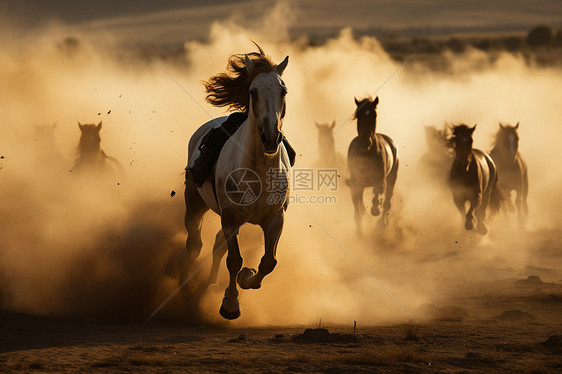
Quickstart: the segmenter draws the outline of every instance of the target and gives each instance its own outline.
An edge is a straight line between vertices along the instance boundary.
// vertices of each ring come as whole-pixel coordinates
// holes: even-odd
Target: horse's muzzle
[[[264,148],[265,153],[270,154],[274,154],[278,151],[278,147],[281,142],[283,138],[283,134],[279,131],[276,131],[276,133],[274,137],[269,138],[265,133],[266,132],[261,132],[260,137],[260,139]]]

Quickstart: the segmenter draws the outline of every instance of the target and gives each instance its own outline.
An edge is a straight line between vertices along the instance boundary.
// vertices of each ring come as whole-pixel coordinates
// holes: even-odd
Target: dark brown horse
[[[100,145],[101,141],[100,132],[102,128],[102,121],[98,125],[90,124],[83,125],[79,121],[78,124],[81,134],[78,148],[79,154],[78,158],[71,170],[80,173],[114,175],[115,173],[114,166],[121,174],[123,170],[122,166],[118,160],[108,155],[101,149]]]
[[[318,131],[318,154],[319,158],[315,165],[318,169],[325,168],[337,169],[338,173],[345,174],[346,169],[347,169],[345,157],[341,153],[336,150],[334,132],[336,124],[334,120],[331,124],[320,124],[315,122],[315,125]]]
[[[452,151],[449,146],[450,128],[446,125],[442,131],[433,126],[428,126],[424,127],[427,146],[427,150],[420,159],[420,166],[422,173],[427,176],[430,181],[435,182],[440,186],[447,186],[448,178],[448,174],[453,160]]]
[[[507,193],[506,200],[509,211],[514,211],[514,206],[510,196],[512,190],[516,192],[515,203],[517,209],[520,228],[524,227],[528,211],[527,201],[528,187],[528,177],[527,166],[518,150],[519,138],[518,134],[519,122],[514,126],[500,124],[500,130],[497,132],[494,146],[490,153],[498,169],[498,173],[501,177],[500,184],[501,188]]]
[[[390,137],[376,132],[376,107],[379,101],[377,96],[375,100],[365,99],[361,101],[355,99],[356,107],[355,117],[357,121],[358,136],[352,140],[348,150],[348,164],[350,175],[347,185],[351,188],[351,195],[355,211],[355,219],[358,232],[361,233],[361,221],[365,208],[363,202],[363,192],[366,187],[373,187],[374,195],[372,202],[371,214],[377,217],[380,213],[381,195],[384,195],[382,225],[388,225],[388,213],[391,207],[391,200],[397,176],[399,163],[397,155],[397,148],[394,142]]]
[[[484,235],[488,232],[486,225],[486,210],[488,205],[493,213],[498,211],[503,200],[502,195],[498,187],[498,179],[496,167],[491,157],[479,149],[473,149],[473,141],[472,136],[476,126],[471,128],[462,124],[453,128],[453,135],[450,139],[455,151],[455,156],[450,174],[450,184],[455,204],[465,220],[465,227],[468,231],[473,229],[473,212],[477,217],[477,230],[479,234]],[[464,205],[468,201],[470,205],[467,213]]]

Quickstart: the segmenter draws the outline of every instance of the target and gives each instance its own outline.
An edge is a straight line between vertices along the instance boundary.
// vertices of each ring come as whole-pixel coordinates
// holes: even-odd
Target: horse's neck
[[[233,146],[237,152],[235,154],[240,156],[238,163],[240,167],[247,167],[252,169],[256,169],[274,167],[279,163],[278,157],[266,157],[262,148],[259,131],[252,115],[251,114],[248,118],[240,127],[231,138],[234,143]]]
[[[378,154],[380,154],[382,151],[382,145],[380,140],[376,133],[377,132],[375,132],[372,138],[372,144],[371,149],[372,149]]]
[[[103,161],[106,157],[104,151],[99,148],[97,150],[81,151],[79,155],[79,160],[86,163],[90,163]]]
[[[496,161],[499,161],[503,163],[508,163],[516,161],[517,153],[516,151],[514,155],[511,151],[510,152],[509,146],[505,146],[497,145],[492,149],[491,153],[496,159]]]
[[[375,117],[371,119],[369,119],[370,123],[372,122],[373,126],[373,135],[371,139],[372,143],[372,147],[377,153],[381,153],[379,137],[377,135],[377,128],[376,117]]]
[[[474,151],[472,150],[471,149],[467,156],[460,156],[456,151],[455,153],[454,164],[459,171],[463,170],[467,173],[469,169],[472,162],[474,158]]]

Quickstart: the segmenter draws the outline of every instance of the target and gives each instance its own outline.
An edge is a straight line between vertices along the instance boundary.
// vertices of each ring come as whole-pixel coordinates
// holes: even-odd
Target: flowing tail
[[[506,199],[506,195],[505,193],[498,184],[499,178],[497,174],[493,184],[490,199],[489,206],[491,213],[494,214],[499,212],[501,206],[505,203]]]

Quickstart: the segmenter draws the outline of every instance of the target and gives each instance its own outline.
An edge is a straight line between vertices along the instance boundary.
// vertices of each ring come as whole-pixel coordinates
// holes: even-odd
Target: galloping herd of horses
[[[211,78],[205,85],[208,103],[242,111],[247,117],[219,150],[210,177],[200,186],[186,179],[185,198],[186,209],[185,224],[187,231],[186,249],[188,258],[187,267],[180,275],[179,284],[184,284],[192,271],[202,248],[201,227],[204,214],[211,209],[220,216],[221,228],[217,234],[213,248],[213,263],[209,283],[216,283],[221,258],[227,253],[226,263],[230,276],[219,313],[226,319],[237,319],[240,315],[237,285],[243,289],[258,289],[266,275],[276,267],[276,249],[284,224],[284,215],[288,206],[290,190],[289,183],[291,166],[282,130],[286,109],[285,97],[289,91],[281,76],[288,64],[288,56],[279,64],[275,64],[256,43],[259,52],[231,56],[226,71]],[[487,234],[486,218],[487,208],[494,214],[504,204],[509,211],[515,210],[509,194],[514,191],[520,226],[524,225],[527,213],[528,178],[526,165],[518,150],[518,127],[501,124],[490,154],[473,147],[473,134],[476,128],[461,124],[446,127],[442,131],[430,126],[425,129],[429,151],[421,160],[428,173],[446,175],[455,204],[462,216],[466,230],[472,230],[475,224],[478,234]],[[370,212],[374,217],[382,214],[379,224],[387,226],[393,192],[398,179],[399,161],[396,143],[389,136],[376,132],[378,97],[356,100],[355,116],[358,134],[349,145],[347,160],[349,176],[345,183],[350,187],[357,230],[361,235],[361,221],[366,209],[363,202],[363,191],[372,186],[374,195]],[[274,193],[262,188],[260,194],[248,204],[240,204],[228,197],[228,191],[241,188],[229,176],[236,170],[251,170],[264,184],[273,169],[278,181]],[[239,228],[246,223],[256,224],[262,228],[265,240],[265,252],[257,269],[242,268],[243,261],[238,243]],[[86,164],[102,167],[109,161],[115,161],[98,148],[100,125],[79,125],[82,135],[80,145],[81,156],[75,166],[78,170]],[[220,117],[203,124],[193,135],[189,143],[188,164],[198,157],[202,139],[209,131],[220,128],[228,117]],[[331,166],[340,168],[344,162],[343,157],[336,153],[333,138],[335,123],[328,125],[317,125],[321,142],[328,143]],[[270,199],[271,193],[284,195],[285,199]]]
[[[282,77],[288,63],[288,56],[277,66],[258,45],[259,53],[231,56],[225,73],[214,76],[206,83],[207,101],[214,105],[237,109],[247,114],[247,118],[223,146],[210,176],[201,187],[186,180],[185,193],[186,210],[185,225],[188,232],[186,247],[190,261],[185,275],[192,269],[202,247],[201,228],[203,214],[211,209],[221,217],[221,228],[217,234],[213,250],[213,263],[210,281],[215,281],[221,258],[227,253],[227,265],[230,275],[229,284],[225,291],[220,313],[225,319],[237,319],[240,315],[237,285],[244,289],[260,289],[262,281],[276,266],[276,249],[283,227],[285,211],[288,207],[290,162],[283,135],[282,128],[286,110],[285,97],[288,91]],[[437,155],[451,159],[449,182],[455,204],[465,220],[465,229],[473,230],[475,215],[478,234],[487,234],[486,209],[496,212],[507,200],[513,206],[507,194],[515,190],[519,221],[522,226],[526,218],[528,182],[526,165],[518,151],[518,126],[500,125],[493,150],[488,154],[472,147],[472,136],[476,127],[460,124],[449,128],[450,132],[427,128],[428,140],[443,146]],[[379,102],[379,97],[355,100],[358,136],[352,140],[348,150],[347,163],[350,177],[346,182],[351,190],[357,228],[359,233],[364,212],[363,193],[365,188],[374,187],[371,214],[378,217],[382,212],[381,223],[386,226],[393,193],[398,177],[399,162],[396,143],[388,136],[376,132],[376,110]],[[271,170],[276,170],[276,178],[287,182],[278,184],[286,198],[271,204],[270,192],[264,191],[250,204],[238,205],[227,196],[227,191],[234,187],[228,176],[235,170],[252,170],[262,181],[266,181]],[[238,243],[239,228],[245,223],[257,224],[262,228],[265,240],[265,253],[257,269],[242,268],[243,261]],[[188,166],[196,156],[204,134],[220,127],[227,117],[222,117],[207,122],[196,131],[189,143]],[[333,125],[317,125],[321,141],[328,142],[333,149]],[[342,163],[336,152],[331,152],[335,168]],[[464,206],[469,202],[468,212]]]
[[[520,228],[524,227],[528,210],[527,202],[528,186],[528,176],[526,164],[518,150],[519,137],[517,132],[519,123],[513,126],[500,123],[493,148],[489,154],[479,149],[473,148],[473,135],[476,125],[472,127],[462,124],[451,126],[447,124],[441,132],[434,127],[426,127],[426,139],[430,150],[422,159],[421,165],[425,172],[433,173],[432,178],[448,173],[448,183],[452,193],[454,203],[461,214],[467,230],[473,230],[475,215],[477,232],[483,235],[487,234],[486,217],[487,207],[493,213],[497,213],[504,203],[509,211],[514,211],[514,206],[510,196],[515,190],[515,200]],[[357,106],[355,114],[358,136],[352,140],[348,150],[348,165],[351,178],[347,180],[353,202],[357,229],[361,234],[361,219],[365,209],[363,202],[363,190],[368,187],[373,187],[374,196],[372,202],[371,215],[376,216],[381,214],[379,206],[382,202],[383,212],[380,222],[385,226],[388,222],[388,214],[397,177],[399,164],[396,145],[390,137],[376,132],[376,107],[379,101],[378,96],[374,99],[355,100]],[[384,200],[379,197],[384,194]]]

